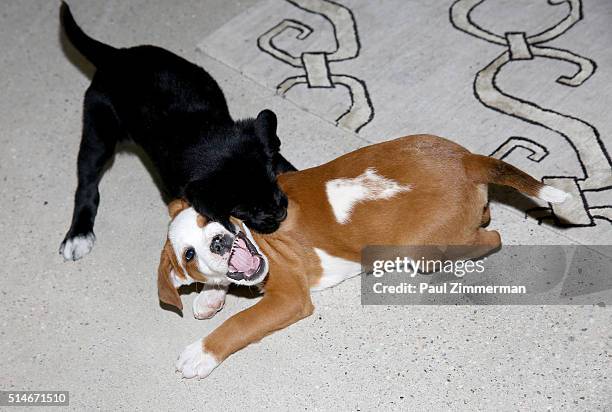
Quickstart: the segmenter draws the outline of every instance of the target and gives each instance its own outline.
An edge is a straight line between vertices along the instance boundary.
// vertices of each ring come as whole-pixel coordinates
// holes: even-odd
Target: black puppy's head
[[[231,131],[226,133],[221,143],[214,150],[207,165],[202,165],[206,172],[199,180],[190,183],[186,191],[186,197],[198,213],[221,223],[231,231],[232,227],[229,221],[230,214],[243,220],[249,228],[262,233],[270,233],[276,231],[286,216],[288,203],[286,196],[279,187],[277,181],[277,174],[294,169],[279,153],[280,141],[276,134],[277,121],[274,112],[264,109],[256,118],[236,122]]]
[[[288,202],[286,196],[278,186],[277,177],[282,166],[278,164],[280,159],[280,141],[276,134],[277,126],[277,120],[275,114],[269,110],[262,110],[253,122],[252,128],[247,125],[243,131],[251,144],[244,145],[250,153],[244,153],[244,163],[239,166],[241,177],[236,176],[236,180],[230,183],[237,189],[236,197],[236,203],[231,212],[232,215],[242,220],[250,227],[259,232],[270,233],[278,229],[281,222],[286,218]]]

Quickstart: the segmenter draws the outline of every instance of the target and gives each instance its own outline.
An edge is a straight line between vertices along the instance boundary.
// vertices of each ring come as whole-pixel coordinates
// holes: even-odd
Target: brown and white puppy
[[[549,202],[561,202],[569,196],[564,192],[543,184],[520,170],[500,160],[473,154],[457,144],[435,136],[415,135],[363,148],[320,166],[279,176],[279,185],[289,198],[288,217],[276,232],[266,235],[252,233],[241,223],[236,235],[217,223],[207,221],[181,200],[170,206],[171,221],[167,241],[161,256],[158,283],[160,301],[183,308],[176,288],[184,283],[201,282],[208,285],[194,303],[194,315],[199,318],[209,317],[222,307],[228,284],[261,285],[264,297],[254,305],[230,318],[208,336],[188,346],[181,354],[175,366],[185,378],[206,377],[221,362],[233,353],[277,330],[282,329],[311,314],[314,309],[310,296],[310,291],[328,288],[360,273],[360,253],[366,245],[465,245],[473,247],[469,257],[479,257],[499,247],[501,243],[498,232],[483,229],[490,219],[487,196],[487,183],[506,185]]]

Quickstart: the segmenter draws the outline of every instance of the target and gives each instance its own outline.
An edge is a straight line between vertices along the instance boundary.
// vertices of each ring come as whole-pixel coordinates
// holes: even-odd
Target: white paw
[[[220,363],[209,353],[203,351],[203,340],[201,339],[186,347],[180,355],[175,365],[177,371],[181,373],[183,377],[188,379],[196,377],[200,379],[207,377]]]
[[[212,288],[203,290],[194,300],[192,306],[193,314],[196,319],[208,319],[212,317],[223,308],[227,291],[227,289],[225,288],[216,289]]]
[[[75,261],[82,258],[90,252],[94,245],[95,241],[95,235],[91,232],[85,235],[77,236],[68,239],[64,241],[60,247],[60,253],[64,258],[66,260],[71,260]]]

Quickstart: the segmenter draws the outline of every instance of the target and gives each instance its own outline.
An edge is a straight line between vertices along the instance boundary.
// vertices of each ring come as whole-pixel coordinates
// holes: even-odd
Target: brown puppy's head
[[[247,227],[242,225],[243,231],[239,230],[235,233],[230,232],[220,223],[209,221],[198,213],[183,200],[175,200],[168,205],[171,219],[168,232],[168,239],[162,251],[158,273],[158,286],[159,298],[163,302],[181,309],[182,305],[177,291],[178,287],[196,282],[202,282],[214,284],[224,284],[233,283],[241,285],[254,285],[263,281],[268,272],[268,263],[254,242]]]

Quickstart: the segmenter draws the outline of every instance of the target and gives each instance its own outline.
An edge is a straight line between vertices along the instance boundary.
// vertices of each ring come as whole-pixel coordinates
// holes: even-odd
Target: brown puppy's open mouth
[[[262,273],[265,267],[264,260],[262,256],[244,233],[239,231],[234,240],[228,261],[228,271],[226,276],[235,281],[248,281],[257,279]]]

